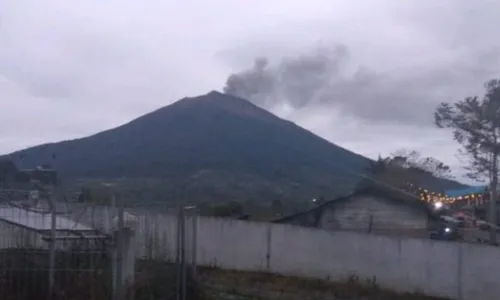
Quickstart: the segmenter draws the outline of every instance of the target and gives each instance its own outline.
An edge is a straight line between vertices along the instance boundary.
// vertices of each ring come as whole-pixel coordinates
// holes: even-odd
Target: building
[[[446,197],[449,201],[451,203],[456,207],[461,207],[465,206],[474,207],[480,207],[487,203],[489,199],[489,192],[487,186],[474,186],[472,187],[468,187],[460,189],[448,190],[445,193]]]
[[[428,237],[430,232],[438,227],[440,223],[440,218],[433,210],[430,205],[414,195],[392,188],[379,185],[370,185],[355,191],[350,195],[332,200],[306,211],[299,213],[274,221],[276,223],[284,223],[321,228],[329,230],[351,230],[369,233],[415,237]]]
[[[0,205],[0,250],[12,248],[33,248],[48,249],[49,245],[48,241],[52,240],[52,215],[49,213],[45,213],[14,207],[7,205]],[[75,241],[79,243],[84,240],[87,244],[90,241],[105,241],[108,237],[97,230],[62,216],[56,214],[54,226],[55,239],[63,246],[73,246]]]

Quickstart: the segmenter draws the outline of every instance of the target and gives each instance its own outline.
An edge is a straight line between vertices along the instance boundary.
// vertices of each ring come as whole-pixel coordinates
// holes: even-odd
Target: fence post
[[[176,280],[176,300],[180,300],[181,294],[181,280],[182,282],[181,273],[181,237],[181,210],[179,210],[177,216],[176,237],[176,257],[175,261],[177,269]]]
[[[51,229],[50,233],[49,254],[49,275],[48,273],[49,279],[49,293],[48,298],[52,300],[54,295],[55,271],[55,263],[56,249],[55,245],[56,239],[56,207],[55,209],[56,201],[54,194],[49,195],[49,206],[51,218]]]
[[[113,300],[123,300],[130,285],[134,283],[135,267],[135,244],[134,237],[135,233],[133,228],[125,227],[124,218],[124,209],[121,205],[118,210],[117,226],[114,234],[116,243],[115,244],[113,263]]]
[[[185,211],[184,207],[180,207],[178,214],[177,223],[177,242],[176,253],[177,275],[177,285],[176,300],[185,300],[186,288],[186,265],[185,248],[186,244],[185,233]]]
[[[186,300],[186,291],[187,291],[186,287],[187,281],[186,283],[187,278],[186,269],[186,231],[185,224],[186,226],[185,210],[183,207],[181,210],[181,248],[181,282],[182,287],[181,294],[181,300]]]
[[[192,217],[192,264],[192,274],[193,278],[196,278],[197,268],[197,221],[198,215],[196,209],[195,209],[193,214]]]
[[[271,253],[272,247],[271,249],[272,231],[272,225],[270,222],[267,226],[266,235],[266,247],[267,245],[266,254],[266,267],[267,271],[270,271],[271,265]]]
[[[121,280],[122,280],[121,284],[123,291],[122,295],[125,295],[125,293],[128,289],[134,282],[135,278],[135,253],[134,230],[131,228],[122,228],[122,266],[121,270],[122,274]]]

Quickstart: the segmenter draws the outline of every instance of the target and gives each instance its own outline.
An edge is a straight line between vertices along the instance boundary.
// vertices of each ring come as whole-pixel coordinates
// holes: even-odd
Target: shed
[[[45,213],[14,207],[7,206],[5,207],[0,207],[0,249],[27,247],[46,248],[48,247],[46,242],[52,239],[52,215],[49,213]],[[60,241],[64,241],[66,245],[69,245],[68,241],[87,241],[104,240],[109,237],[90,227],[84,225],[67,218],[60,215],[55,215],[55,240]]]
[[[397,189],[379,184],[370,184],[346,196],[329,201],[306,211],[282,218],[273,222],[321,228],[329,230],[349,230],[361,232],[413,237],[427,237],[430,230],[434,230],[439,224],[440,218],[427,203],[416,196]]]

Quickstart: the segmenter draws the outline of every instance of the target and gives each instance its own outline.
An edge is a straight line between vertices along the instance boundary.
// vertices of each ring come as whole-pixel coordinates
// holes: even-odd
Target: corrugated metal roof
[[[0,221],[2,220],[11,224],[27,228],[37,231],[42,231],[51,230],[52,219],[51,214],[46,214],[35,212],[13,207],[0,207]],[[94,230],[92,228],[85,226],[67,218],[56,216],[56,230],[86,231]]]

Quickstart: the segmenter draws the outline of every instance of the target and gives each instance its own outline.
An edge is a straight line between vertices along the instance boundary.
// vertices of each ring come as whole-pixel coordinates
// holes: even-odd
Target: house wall
[[[380,196],[368,195],[361,194],[353,196],[348,199],[332,203],[324,207],[318,223],[318,227],[329,230],[351,230],[375,233],[397,235],[403,235],[415,237],[426,237],[429,223],[427,213],[404,203],[398,203],[392,200],[388,200]]]

